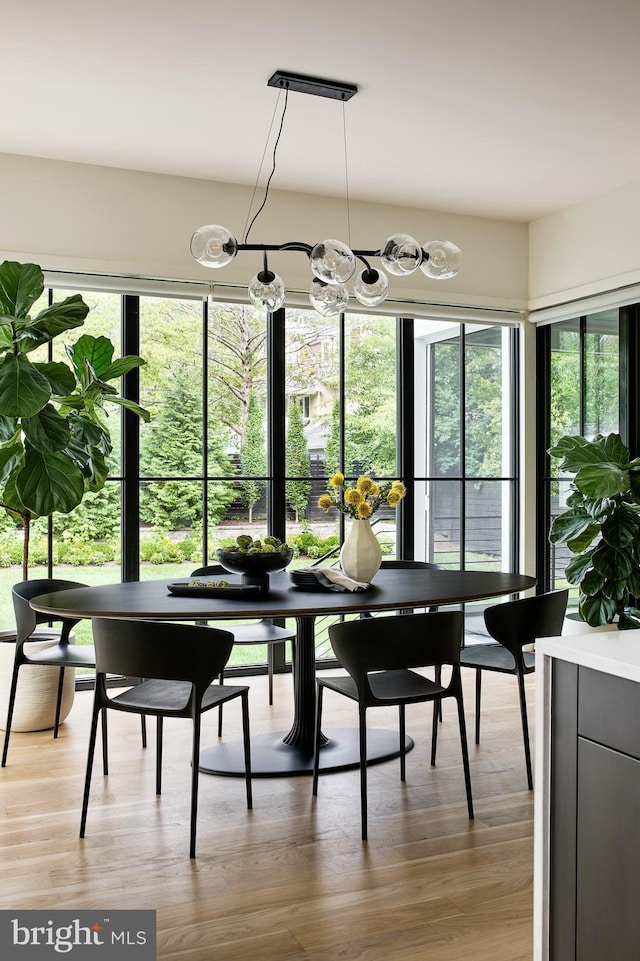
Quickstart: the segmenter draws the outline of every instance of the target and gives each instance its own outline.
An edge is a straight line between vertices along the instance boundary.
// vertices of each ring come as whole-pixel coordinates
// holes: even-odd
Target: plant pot
[[[11,728],[16,732],[28,732],[52,729],[55,723],[55,712],[59,675],[59,668],[54,666],[24,665],[19,670],[16,698]],[[5,730],[11,681],[15,656],[15,631],[0,632],[0,729]],[[26,642],[25,649],[26,654],[32,654],[58,643],[59,631],[44,628],[35,630],[33,635],[37,640]],[[63,689],[60,717],[60,722],[64,721],[72,707],[75,691],[75,668],[66,668]],[[71,632],[70,643],[74,642],[74,636]]]
[[[352,520],[351,527],[340,552],[340,562],[343,572],[349,577],[357,581],[367,583],[371,582],[381,565],[382,557],[380,545],[372,529],[368,519]]]
[[[616,623],[606,624],[595,627],[590,625],[581,619],[577,611],[571,611],[566,614],[562,631],[563,635],[574,635],[592,633],[601,633],[618,632],[618,628]]]

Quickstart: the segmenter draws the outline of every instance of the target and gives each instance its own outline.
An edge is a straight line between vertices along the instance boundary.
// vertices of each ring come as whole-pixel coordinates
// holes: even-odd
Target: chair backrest
[[[233,635],[227,631],[187,624],[135,619],[94,618],[92,622],[97,674],[113,673],[141,678],[190,681],[201,695],[224,668],[230,656],[234,641]]]
[[[341,664],[354,679],[362,696],[368,697],[370,692],[366,674],[381,671],[459,664],[465,619],[460,611],[429,613],[414,613],[396,616],[383,616],[367,619],[361,619],[334,624],[329,627],[329,636],[332,647]]]
[[[16,621],[18,643],[23,643],[33,632],[37,625],[54,620],[63,620],[66,625],[60,640],[64,643],[72,626],[77,623],[77,619],[64,619],[47,614],[36,612],[30,605],[29,601],[35,597],[45,594],[88,586],[80,582],[58,579],[35,579],[17,583],[12,588],[12,597]]]
[[[537,638],[561,635],[568,599],[568,588],[496,605],[486,608],[484,616],[486,626],[491,636],[509,650],[516,656],[520,654],[524,645],[534,643]]]

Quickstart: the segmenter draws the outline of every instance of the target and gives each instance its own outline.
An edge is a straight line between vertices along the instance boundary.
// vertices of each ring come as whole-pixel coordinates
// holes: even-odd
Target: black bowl
[[[293,547],[284,551],[267,553],[250,553],[235,551],[227,549],[218,549],[216,553],[219,561],[225,570],[242,575],[242,583],[259,585],[263,591],[269,590],[269,573],[284,570],[293,558]]]

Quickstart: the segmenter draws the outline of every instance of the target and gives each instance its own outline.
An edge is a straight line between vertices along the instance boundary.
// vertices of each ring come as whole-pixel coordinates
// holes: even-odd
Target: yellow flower
[[[402,481],[396,480],[392,482],[391,489],[398,492],[401,498],[404,497],[406,493],[406,489]]]
[[[387,502],[389,506],[394,507],[399,503],[402,498],[402,496],[398,490],[391,489],[387,496]]]
[[[364,495],[372,493],[372,488],[376,486],[374,481],[370,477],[366,476],[360,476],[357,481],[356,485],[358,490]]]
[[[326,512],[330,510],[333,505],[333,501],[329,494],[324,493],[320,496],[318,500],[318,506]]]
[[[369,491],[369,496],[376,498],[380,493],[380,489],[378,485],[374,482],[373,481],[371,487]]]
[[[363,519],[367,518],[372,515],[372,510],[371,506],[366,500],[361,503],[357,505],[357,511],[358,517]]]
[[[330,478],[328,482],[329,486],[336,487],[342,487],[344,483],[344,475],[338,471]]]
[[[363,496],[360,491],[356,488],[352,488],[345,490],[344,497],[345,502],[352,505],[359,505],[363,500]]]

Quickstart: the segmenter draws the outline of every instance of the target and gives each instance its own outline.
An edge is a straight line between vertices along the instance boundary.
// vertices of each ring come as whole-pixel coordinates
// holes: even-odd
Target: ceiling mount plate
[[[359,91],[357,85],[290,73],[285,71],[276,71],[268,81],[268,86],[277,87],[282,89],[346,101]]]

